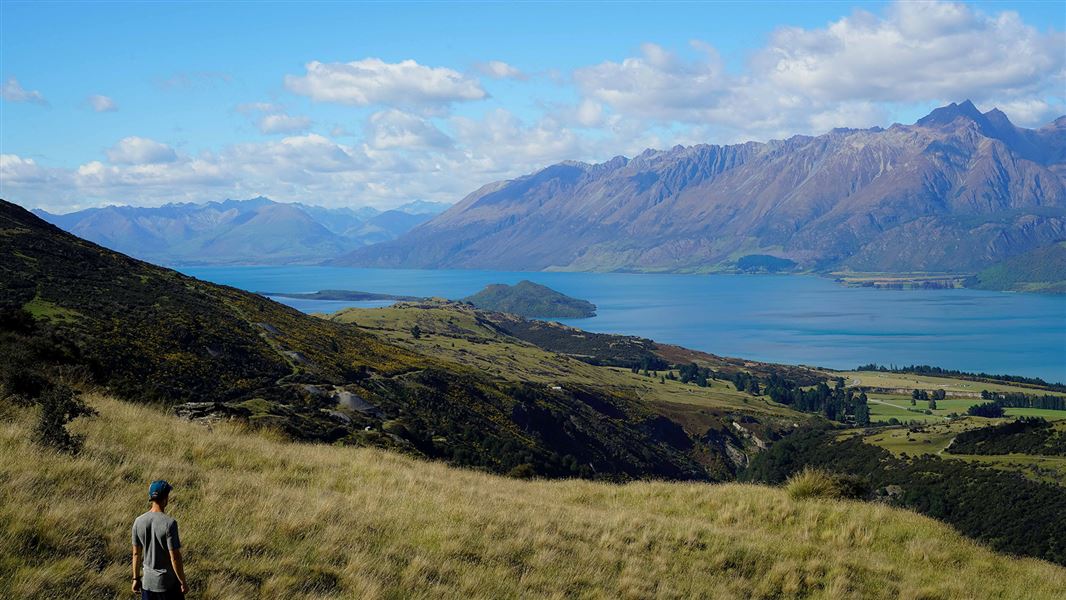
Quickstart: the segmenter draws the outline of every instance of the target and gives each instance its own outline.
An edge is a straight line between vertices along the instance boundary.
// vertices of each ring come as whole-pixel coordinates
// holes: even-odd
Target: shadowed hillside
[[[982,289],[1018,291],[1031,291],[1049,293],[1066,294],[1066,241],[1061,241],[1008,259],[983,270],[967,282],[967,286]]]

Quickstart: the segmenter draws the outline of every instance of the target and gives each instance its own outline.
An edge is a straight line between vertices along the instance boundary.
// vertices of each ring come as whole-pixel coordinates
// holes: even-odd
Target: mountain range
[[[447,204],[416,201],[391,210],[381,211],[370,207],[352,208],[330,208],[298,203],[278,203],[262,196],[247,200],[228,200],[221,202],[168,204],[160,207],[107,206],[65,214],[52,214],[42,210],[33,211],[37,216],[83,238],[120,252],[159,264],[301,264],[317,263],[362,246],[393,239],[445,209]]]
[[[1066,115],[1037,130],[1016,127],[998,108],[982,113],[969,101],[940,107],[913,124],[865,129],[835,129],[823,135],[729,145],[677,146],[668,150],[648,150],[632,159],[620,156],[598,165],[566,161],[519,178],[485,185],[439,216],[390,241],[360,248],[335,260],[333,264],[374,267],[703,272],[734,269],[743,257],[754,255],[794,260],[797,270],[880,272],[975,272],[1010,257],[1066,239]]]

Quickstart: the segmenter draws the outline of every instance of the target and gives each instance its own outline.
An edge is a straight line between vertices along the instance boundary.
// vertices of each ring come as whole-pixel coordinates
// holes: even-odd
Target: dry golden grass
[[[128,597],[129,523],[144,509],[147,481],[164,477],[176,485],[170,512],[181,524],[188,573],[197,598],[509,598],[513,597],[672,598],[1052,598],[1066,588],[1066,570],[1038,560],[1009,558],[980,547],[931,519],[878,505],[822,500],[793,501],[781,489],[744,485],[708,485],[647,482],[620,486],[579,481],[522,482],[415,460],[375,450],[291,444],[223,425],[207,428],[107,398],[92,397],[100,416],[73,426],[88,436],[85,451],[75,459],[39,449],[28,442],[32,415],[23,411],[0,421],[0,598]]]
[[[346,323],[356,323],[395,345],[476,369],[503,379],[564,385],[571,383],[594,386],[600,389],[618,391],[630,397],[653,403],[661,402],[787,418],[803,421],[810,417],[773,402],[766,396],[755,397],[735,390],[732,384],[712,380],[709,387],[704,387],[631,373],[628,369],[590,365],[575,358],[557,354],[500,333],[475,320],[473,313],[453,306],[418,308],[401,305],[371,309],[349,308],[325,317],[331,320]],[[411,328],[416,324],[424,334],[419,338],[413,338]]]

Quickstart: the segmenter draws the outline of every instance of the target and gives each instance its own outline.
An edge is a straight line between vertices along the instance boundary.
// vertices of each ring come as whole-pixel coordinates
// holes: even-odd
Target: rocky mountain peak
[[[930,114],[918,120],[915,125],[930,127],[938,127],[950,124],[960,117],[967,118],[980,124],[988,122],[985,117],[969,99],[961,103],[953,103],[933,110]]]

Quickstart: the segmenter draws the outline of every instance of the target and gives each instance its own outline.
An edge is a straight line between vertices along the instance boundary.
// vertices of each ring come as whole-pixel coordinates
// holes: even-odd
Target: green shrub
[[[59,384],[48,387],[37,400],[40,406],[37,423],[34,430],[34,440],[40,444],[70,454],[76,454],[80,451],[83,441],[83,436],[71,435],[66,428],[67,423],[80,416],[91,416],[96,414],[94,410],[86,405],[75,390],[66,385]]]

